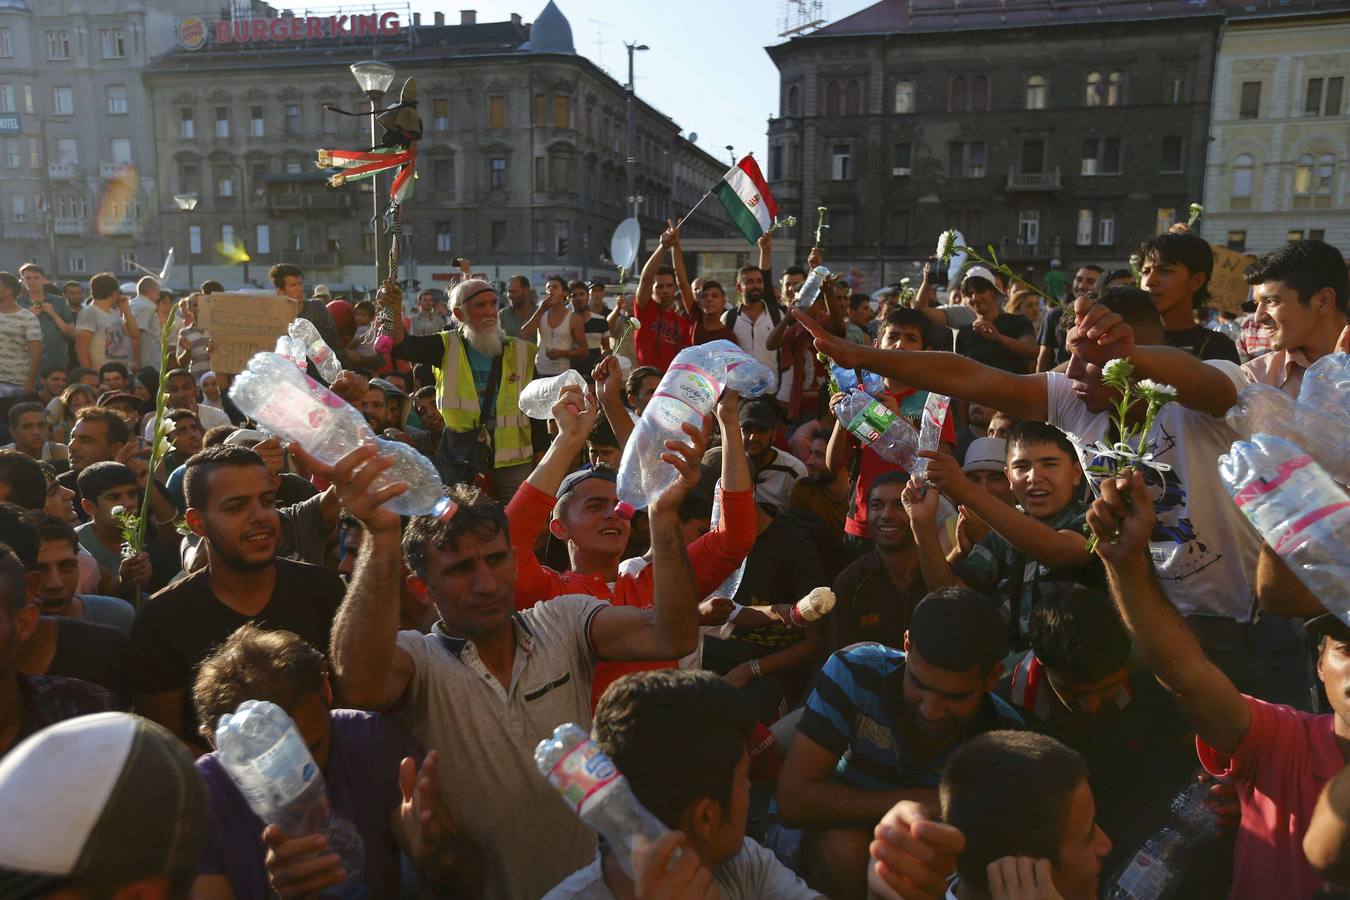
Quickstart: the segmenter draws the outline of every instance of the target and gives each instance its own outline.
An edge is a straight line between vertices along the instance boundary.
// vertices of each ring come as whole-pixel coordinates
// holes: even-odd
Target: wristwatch
[[[756,658],[749,661],[749,668],[753,677],[757,678],[763,675],[759,659]]]

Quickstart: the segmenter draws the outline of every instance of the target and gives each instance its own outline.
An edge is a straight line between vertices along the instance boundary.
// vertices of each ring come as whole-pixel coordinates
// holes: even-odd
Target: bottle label
[[[847,425],[847,430],[867,445],[875,443],[897,419],[897,415],[878,401],[873,400],[856,415]]]
[[[284,806],[296,799],[316,777],[318,769],[296,728],[290,727],[276,743],[253,761],[253,766],[261,783],[266,785],[269,793],[278,807]]]
[[[713,407],[721,391],[721,386],[711,374],[700,368],[684,363],[677,363],[670,366],[652,398],[669,398],[677,402],[676,410],[663,416],[664,423],[674,430],[687,420],[701,423],[705,412]],[[658,411],[665,412],[665,405],[657,404]],[[688,411],[679,408],[678,403],[688,407]]]
[[[307,445],[319,435],[328,421],[328,417],[322,409],[330,404],[316,402],[319,398],[288,381],[273,382],[271,395],[254,417],[261,424],[289,440]]]
[[[574,746],[553,768],[548,775],[548,780],[570,806],[579,813],[588,799],[621,777],[613,763],[592,740],[588,739]]]
[[[1266,537],[1266,541],[1279,555],[1287,555],[1308,539],[1310,529],[1335,531],[1335,526],[1322,520],[1332,517],[1332,522],[1350,517],[1350,501],[1338,500],[1309,508],[1309,501],[1327,496],[1321,482],[1326,476],[1307,454],[1303,454],[1280,462],[1272,477],[1254,479],[1234,495],[1234,501],[1248,519]],[[1279,492],[1278,500],[1269,495]]]

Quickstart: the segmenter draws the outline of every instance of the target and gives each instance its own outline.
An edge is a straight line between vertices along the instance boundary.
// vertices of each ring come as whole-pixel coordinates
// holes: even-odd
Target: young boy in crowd
[[[666,826],[683,833],[684,852],[692,852],[708,868],[723,900],[814,900],[820,896],[780,862],[772,852],[745,835],[749,802],[749,758],[745,745],[748,732],[735,690],[721,678],[702,670],[668,670],[633,673],[618,680],[604,693],[596,709],[593,730],[597,744],[623,774],[640,803]],[[546,900],[605,900],[634,896],[634,885],[610,847],[598,852],[594,862],[563,880],[546,895]]]
[[[91,554],[98,563],[101,572],[99,593],[121,597],[134,603],[140,589],[153,573],[149,555],[143,552],[131,557],[121,556],[121,547],[124,542],[121,522],[112,511],[119,507],[129,511],[138,511],[140,494],[136,474],[128,466],[114,462],[97,462],[81,471],[78,479],[81,506],[90,520],[76,529],[81,546]]]
[[[1023,422],[1014,428],[1007,442],[1007,476],[1020,511],[974,483],[948,454],[924,451],[920,455],[931,460],[924,477],[952,501],[987,523],[991,530],[956,567],[949,565],[940,542],[936,492],[915,481],[906,487],[905,497],[927,589],[963,584],[999,598],[1009,623],[1015,648],[1024,648],[1027,626],[1036,598],[1045,594],[1054,581],[1103,586],[1094,558],[1087,552],[1084,527],[1085,508],[1078,501],[1082,476],[1073,446],[1061,432],[1045,423]]]
[[[1194,311],[1205,305],[1209,297],[1209,285],[1214,263],[1213,252],[1207,241],[1189,233],[1167,232],[1146,241],[1139,247],[1141,286],[1151,296],[1163,322],[1165,344],[1184,350],[1203,360],[1218,359],[1241,363],[1233,339],[1197,324]]]

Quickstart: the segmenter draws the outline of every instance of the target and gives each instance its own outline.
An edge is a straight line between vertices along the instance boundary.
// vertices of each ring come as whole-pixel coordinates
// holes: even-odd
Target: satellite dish
[[[622,221],[616,229],[611,240],[610,249],[610,255],[616,267],[631,270],[634,264],[640,240],[640,227],[637,219],[629,217]]]
[[[690,132],[688,138],[691,143],[696,143],[698,139],[698,135],[697,132]]]

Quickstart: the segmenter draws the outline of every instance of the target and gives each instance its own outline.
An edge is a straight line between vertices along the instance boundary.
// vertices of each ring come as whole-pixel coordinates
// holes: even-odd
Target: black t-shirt
[[[794,603],[814,588],[828,583],[824,562],[815,542],[812,530],[798,516],[784,513],[777,516],[757,539],[747,559],[745,570],[734,600],[743,605],[770,605],[778,603]]]
[[[1025,374],[1029,371],[1028,360],[1018,356],[998,342],[984,337],[975,332],[972,326],[963,326],[958,330],[955,343],[956,352],[980,363],[1015,374]],[[1007,338],[1020,339],[1026,336],[1034,336],[1033,327],[1028,319],[1022,315],[1000,312],[994,323],[996,330]]]
[[[245,616],[219,601],[212,590],[209,568],[202,569],[154,595],[140,609],[132,625],[129,676],[133,691],[154,694],[183,689],[185,734],[196,734],[196,718],[192,703],[192,686],[199,664],[240,626],[250,622],[266,630],[290,630],[327,656],[331,623],[344,597],[345,587],[337,573],[323,567],[277,558],[277,580],[269,604],[255,616]]]
[[[1053,363],[1052,368],[1069,360],[1069,354],[1066,347],[1067,328],[1060,328],[1065,313],[1063,307],[1056,306],[1049,311],[1042,321],[1038,341],[1038,346],[1051,348],[1053,352]]]
[[[44,675],[75,678],[94,683],[111,691],[125,707],[129,705],[130,695],[126,668],[130,641],[118,628],[59,616],[49,617],[57,623],[56,650]]]
[[[311,482],[300,476],[289,472],[283,472],[280,476],[280,484],[276,496],[276,506],[281,507],[291,506],[314,496],[320,492]]]
[[[833,653],[852,644],[865,641],[879,643],[895,649],[903,649],[903,637],[913,610],[926,594],[924,582],[916,566],[914,579],[899,590],[893,585],[877,551],[873,549],[844,569],[837,578],[833,587],[837,604],[827,618],[827,653]]]
[[[1228,336],[1197,324],[1190,328],[1177,331],[1166,330],[1164,337],[1166,345],[1186,351],[1202,360],[1227,360],[1239,365],[1241,361],[1236,346]]]

